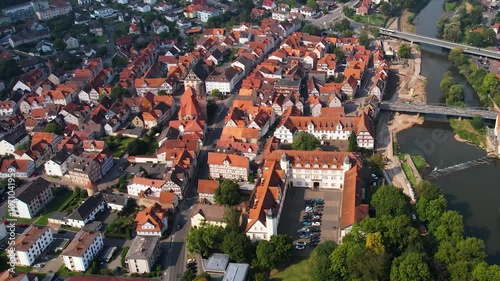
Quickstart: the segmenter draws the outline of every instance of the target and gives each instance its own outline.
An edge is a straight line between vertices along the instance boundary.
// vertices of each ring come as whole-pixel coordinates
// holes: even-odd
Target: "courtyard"
[[[278,233],[286,234],[292,237],[294,241],[294,246],[298,241],[309,242],[309,239],[301,239],[299,231],[303,228],[302,219],[305,214],[305,198],[320,198],[324,200],[323,213],[321,224],[321,236],[320,241],[332,240],[338,242],[340,222],[340,214],[342,190],[314,190],[298,187],[292,187],[288,189],[278,229]],[[297,255],[308,256],[314,248],[307,246],[304,250],[296,250]]]

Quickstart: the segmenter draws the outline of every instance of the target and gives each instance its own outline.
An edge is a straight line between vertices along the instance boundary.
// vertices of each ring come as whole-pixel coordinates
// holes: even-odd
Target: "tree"
[[[380,36],[380,32],[379,28],[373,27],[370,30],[370,31],[373,37],[374,36],[376,38],[378,38]]]
[[[125,66],[128,64],[128,59],[123,57],[119,55],[115,55],[112,59],[112,64],[113,68],[117,68]]]
[[[342,33],[342,37],[344,38],[348,38],[352,37],[354,33],[352,32],[354,31],[347,29],[349,30],[344,30]]]
[[[113,100],[115,100],[130,96],[128,89],[117,86],[114,86],[111,91],[110,98]]]
[[[245,233],[237,231],[232,231],[225,235],[222,245],[222,252],[229,255],[230,259],[238,263],[248,263],[252,261],[253,252],[252,245],[251,241]]]
[[[484,241],[475,237],[468,237],[460,241],[457,245],[458,252],[457,253],[457,259],[463,261],[467,261],[472,262],[478,264],[485,261],[487,255],[485,251],[485,246]]]
[[[374,194],[372,198],[371,205],[375,208],[377,217],[388,216],[409,215],[411,213],[411,209],[409,197],[404,194],[402,190],[392,185],[387,185],[379,188]]]
[[[3,80],[8,80],[15,76],[20,74],[21,73],[21,69],[18,64],[15,60],[11,59],[12,60],[0,60],[0,79]]]
[[[313,35],[320,35],[321,33],[321,32],[320,28],[312,24],[306,24],[305,26],[304,24],[302,31],[303,33],[307,33]]]
[[[464,100],[464,89],[463,85],[459,84],[453,84],[449,89],[448,94],[446,97],[446,104],[454,105],[459,104],[463,104]]]
[[[482,82],[479,90],[480,94],[484,95],[488,95],[489,94],[498,88],[500,85],[499,81],[495,74],[491,73],[487,73],[482,80]]]
[[[453,42],[459,42],[462,36],[462,33],[461,28],[459,23],[454,22],[447,24],[444,28],[442,37],[445,40]]]
[[[483,35],[481,33],[477,32],[468,32],[466,37],[466,41],[469,45],[477,47],[483,47],[485,46],[484,39]]]
[[[58,135],[62,135],[62,131],[61,126],[56,123],[55,121],[50,121],[46,126],[44,130],[46,132],[53,133]]]
[[[489,265],[485,262],[480,262],[474,269],[472,273],[473,277],[478,281],[496,281],[500,280],[500,266],[498,265]]]
[[[344,19],[338,22],[333,25],[334,30],[339,31],[337,32],[342,32],[351,28],[351,25],[349,20],[344,18]]]
[[[439,221],[439,225],[436,230],[434,234],[435,238],[439,242],[449,241],[453,243],[458,243],[458,241],[462,240],[464,234],[464,230],[463,217],[456,211],[449,211],[444,212]]]
[[[448,95],[450,87],[455,84],[451,71],[448,71],[444,73],[444,76],[440,83],[440,88],[443,95],[444,96],[446,97]]]
[[[429,200],[425,198],[420,198],[417,202],[416,206],[418,215],[421,220],[428,223],[433,222],[439,220],[442,215],[447,209],[447,202],[443,195],[439,195],[439,197],[435,199]]]
[[[471,124],[474,129],[479,131],[484,129],[485,128],[485,124],[483,119],[480,115],[476,115],[472,118],[471,123]]]
[[[348,151],[350,152],[354,152],[358,151],[359,148],[357,142],[357,137],[355,132],[353,131],[352,131],[348,139]]]
[[[384,170],[384,169],[387,164],[387,163],[382,154],[378,153],[374,153],[369,159],[369,165],[372,170],[377,173],[379,173]]]
[[[234,205],[238,204],[240,199],[239,188],[239,184],[233,181],[229,180],[224,180],[216,190],[215,189],[214,199],[216,203],[224,205]]]
[[[355,10],[346,5],[342,9],[342,11],[346,17],[353,17],[355,13]]]
[[[449,61],[455,66],[458,67],[462,65],[463,63],[463,49],[459,47],[454,47],[450,52],[448,56]]]
[[[220,90],[216,89],[215,89],[211,91],[211,96],[217,98],[220,96]]]
[[[191,269],[187,269],[184,273],[181,280],[184,281],[191,281],[195,280],[196,276],[196,273]]]
[[[376,252],[370,249],[364,249],[361,251],[356,253],[351,257],[347,259],[347,264],[350,280],[383,280],[387,273],[388,260],[385,252],[376,253]]]
[[[367,47],[369,46],[370,42],[369,37],[368,39],[368,34],[366,30],[362,30],[360,36],[359,34],[358,40],[359,44],[364,46]]]
[[[53,45],[56,50],[61,51],[65,49],[66,49],[66,44],[63,40],[62,38],[58,38],[53,41]]]
[[[149,143],[148,143],[143,140],[137,139],[132,140],[127,146],[127,151],[130,156],[141,155],[148,154],[150,148],[151,148]]]
[[[304,150],[309,151],[314,150],[320,146],[320,141],[313,135],[305,131],[300,131],[295,137],[291,146],[293,150]]]
[[[391,280],[406,281],[424,281],[431,280],[431,276],[428,264],[427,264],[423,255],[419,253],[410,252],[405,254],[402,256],[398,257],[393,261],[391,269],[390,278]]]
[[[319,7],[316,1],[317,0],[307,0],[306,6],[312,9],[317,10]]]
[[[311,281],[325,281],[334,280],[332,276],[331,267],[331,261],[329,257],[338,245],[334,242],[329,240],[318,245],[315,249],[311,254],[309,261],[310,261],[311,275]]]
[[[382,236],[380,232],[375,232],[371,233],[368,233],[366,239],[366,246],[369,250],[370,249],[376,253],[381,253],[385,252],[385,249],[383,244],[383,240]]]
[[[204,224],[199,227],[190,229],[186,238],[187,248],[190,253],[200,253],[204,257],[208,257],[212,253],[220,251],[222,245],[225,232],[224,228],[217,226],[206,224]]]
[[[231,229],[229,230],[238,229],[240,225],[240,219],[241,215],[239,211],[237,211],[234,207],[228,206],[226,206],[223,217],[223,222],[226,223],[226,229]]]
[[[252,280],[257,281],[266,281],[267,279],[264,273],[262,272],[258,272],[254,274],[254,279]]]
[[[273,269],[282,264],[286,262],[292,255],[293,251],[292,238],[287,235],[278,234],[280,235],[273,235],[269,241],[265,240],[261,240],[257,245],[256,253],[258,262],[262,267],[269,269]]]
[[[197,276],[196,277],[194,280],[195,281],[211,281],[212,279],[210,275],[208,273],[204,272],[202,273],[201,273]]]
[[[411,54],[411,46],[407,43],[402,43],[399,48],[398,52],[398,56],[401,58],[410,58]]]
[[[430,200],[436,199],[437,198],[442,194],[440,188],[435,185],[427,181],[421,181],[415,188],[415,190],[419,198],[424,198]]]

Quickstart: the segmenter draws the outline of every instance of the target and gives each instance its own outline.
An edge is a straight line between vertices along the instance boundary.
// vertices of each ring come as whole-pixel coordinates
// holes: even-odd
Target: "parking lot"
[[[339,190],[321,190],[315,191],[298,187],[293,187],[288,189],[284,207],[278,232],[290,235],[294,240],[294,245],[297,245],[297,242],[306,242],[305,250],[296,250],[296,254],[307,256],[314,248],[309,245],[311,238],[305,238],[312,235],[312,229],[320,229],[319,241],[332,240],[337,242],[338,238],[340,222],[340,212],[341,196],[342,192]],[[303,225],[304,217],[306,215],[305,206],[305,198],[309,198],[320,201],[323,200],[323,210],[317,213],[322,213],[320,221],[321,226],[315,226]],[[310,234],[300,238],[302,228],[311,229],[307,232]],[[312,207],[312,217],[314,217],[314,210],[322,210]],[[312,223],[313,218],[309,219]],[[319,204],[310,204],[314,206]]]

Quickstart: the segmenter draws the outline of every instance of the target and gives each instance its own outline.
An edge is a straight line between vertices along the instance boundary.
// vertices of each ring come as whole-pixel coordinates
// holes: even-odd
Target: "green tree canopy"
[[[62,135],[62,130],[61,126],[54,121],[50,121],[46,126],[44,130],[46,132],[52,133],[60,135]]]
[[[427,281],[432,279],[429,267],[427,263],[423,254],[413,252],[409,252],[395,259],[392,264],[390,276],[391,280],[406,281]]]
[[[214,199],[216,203],[224,205],[234,205],[238,204],[241,197],[239,193],[239,184],[233,181],[229,180],[223,180],[225,181],[221,182],[219,187],[215,190]]]
[[[187,248],[190,253],[200,253],[203,257],[207,257],[211,254],[220,251],[222,247],[223,240],[225,233],[224,228],[217,226],[205,224],[197,228],[190,229],[186,238]]]
[[[342,31],[349,30],[351,27],[351,25],[349,20],[344,18],[340,21],[334,24],[333,29],[339,32],[344,32]]]
[[[66,49],[66,44],[63,40],[62,38],[57,38],[53,41],[53,45],[56,50],[61,51],[65,49]]]
[[[377,217],[388,216],[396,216],[405,214],[409,216],[411,211],[410,201],[409,197],[404,194],[402,189],[397,188],[392,185],[387,185],[379,188],[375,193],[372,198],[371,205],[375,208]]]
[[[447,209],[447,202],[443,195],[439,195],[439,197],[435,199],[430,200],[425,198],[420,198],[417,202],[416,206],[418,215],[421,220],[428,223],[436,221],[440,219],[442,215]]]
[[[311,281],[334,281],[331,270],[331,261],[329,257],[338,245],[334,242],[329,240],[319,244],[311,254],[309,261],[310,261],[311,273]]]
[[[456,211],[445,211],[439,220],[439,225],[435,231],[434,235],[439,242],[449,241],[453,243],[457,243],[463,239],[464,234],[464,230],[463,217]]]
[[[471,121],[471,126],[472,124],[473,128],[479,131],[480,130],[484,130],[485,126],[485,124],[483,118],[479,115],[477,115],[473,117]]]
[[[411,56],[411,46],[407,43],[402,43],[399,48],[398,51],[398,56],[401,58],[410,58]]]
[[[348,146],[347,150],[350,152],[355,152],[359,150],[356,133],[353,131],[352,131],[348,139]]]
[[[269,241],[265,240],[261,240],[257,245],[256,253],[258,262],[262,267],[269,269],[273,269],[282,264],[286,263],[292,255],[293,251],[292,238],[287,235],[273,235]]]
[[[300,131],[294,138],[293,142],[291,146],[293,150],[308,150],[306,151],[314,150],[320,146],[320,141],[316,139],[317,138],[313,135],[305,131]]]
[[[304,33],[307,33],[313,35],[317,35],[318,37],[321,33],[321,29],[318,27],[312,24],[305,24],[302,29],[303,34]]]
[[[238,263],[250,263],[252,260],[254,252],[253,251],[253,246],[251,241],[245,233],[237,231],[232,231],[227,234],[224,237],[222,245],[222,249],[223,253],[229,255],[230,259]]]
[[[372,170],[379,173],[379,172],[383,171],[387,163],[382,154],[378,153],[374,153],[369,159],[369,165]]]
[[[316,1],[317,0],[307,0],[306,5],[307,7],[317,10],[319,7]]]
[[[368,35],[368,32],[366,30],[362,30],[360,36],[359,34],[358,40],[359,44],[364,46],[367,47],[369,46],[370,42]]]

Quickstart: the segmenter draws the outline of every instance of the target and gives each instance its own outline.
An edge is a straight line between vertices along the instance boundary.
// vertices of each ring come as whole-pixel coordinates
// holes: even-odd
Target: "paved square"
[[[339,233],[341,200],[342,196],[342,190],[319,190],[315,191],[300,187],[292,187],[288,189],[285,200],[285,203],[278,228],[278,233],[290,235],[294,240],[294,244],[299,241],[309,242],[309,239],[301,239],[299,236],[299,232],[302,227],[302,218],[305,214],[305,198],[320,198],[324,200],[324,206],[321,227],[321,241],[332,240],[337,242]],[[311,247],[306,247],[306,249],[301,251],[296,250],[296,255],[307,256],[314,249]]]

